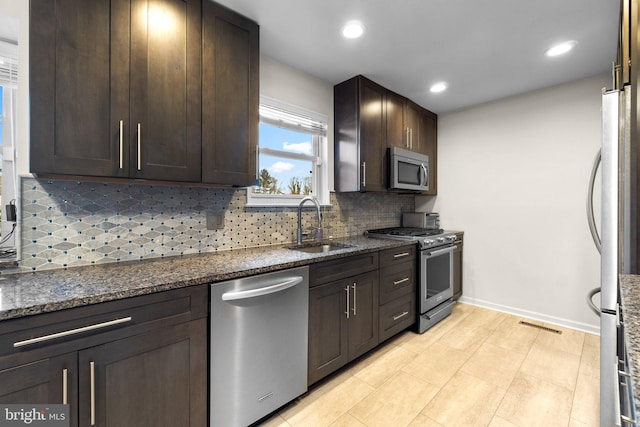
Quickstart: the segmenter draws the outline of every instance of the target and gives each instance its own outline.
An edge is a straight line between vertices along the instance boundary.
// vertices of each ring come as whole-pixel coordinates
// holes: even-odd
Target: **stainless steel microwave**
[[[389,190],[395,191],[416,192],[425,192],[429,190],[429,156],[400,148],[389,148],[388,156],[389,160]]]

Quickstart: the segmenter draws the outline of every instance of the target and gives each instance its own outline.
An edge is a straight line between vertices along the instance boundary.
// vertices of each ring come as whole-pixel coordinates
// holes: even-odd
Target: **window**
[[[9,42],[0,38],[0,225],[0,262],[6,259],[15,257],[16,252],[14,248],[16,244],[14,232],[16,228],[15,218],[8,217],[7,206],[11,206],[15,212],[16,179],[14,169],[14,153],[16,137],[16,125],[18,70],[18,54],[17,43]],[[17,19],[14,27],[17,27]],[[12,19],[6,21],[11,23]]]
[[[327,144],[327,117],[262,95],[260,103],[259,143],[258,154],[258,185],[247,188],[247,205],[252,206],[296,206],[303,197],[310,195],[316,197],[321,204],[329,204],[328,179],[326,170]]]

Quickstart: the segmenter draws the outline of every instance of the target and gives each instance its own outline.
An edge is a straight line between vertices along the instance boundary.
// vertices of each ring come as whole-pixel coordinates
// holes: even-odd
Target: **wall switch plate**
[[[224,229],[224,215],[221,213],[211,212],[207,212],[206,217],[206,228],[209,230]]]

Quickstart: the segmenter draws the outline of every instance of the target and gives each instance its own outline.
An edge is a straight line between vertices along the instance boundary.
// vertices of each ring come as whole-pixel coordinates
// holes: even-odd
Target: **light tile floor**
[[[570,427],[599,426],[599,340],[597,336],[528,320],[533,323],[561,330],[562,335],[518,323],[519,317],[464,304],[456,304],[450,316],[422,335],[405,332],[385,343],[373,352],[314,386],[304,395],[260,425],[264,427],[358,427],[367,426],[396,427],[481,426],[500,427],[563,426]]]

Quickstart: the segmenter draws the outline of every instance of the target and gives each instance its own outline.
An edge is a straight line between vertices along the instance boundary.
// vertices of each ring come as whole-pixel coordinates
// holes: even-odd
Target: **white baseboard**
[[[530,311],[493,303],[488,301],[466,297],[463,295],[457,300],[461,303],[472,305],[493,310],[547,323],[572,329],[579,331],[596,335],[600,335],[600,330],[599,326],[582,323]]]

